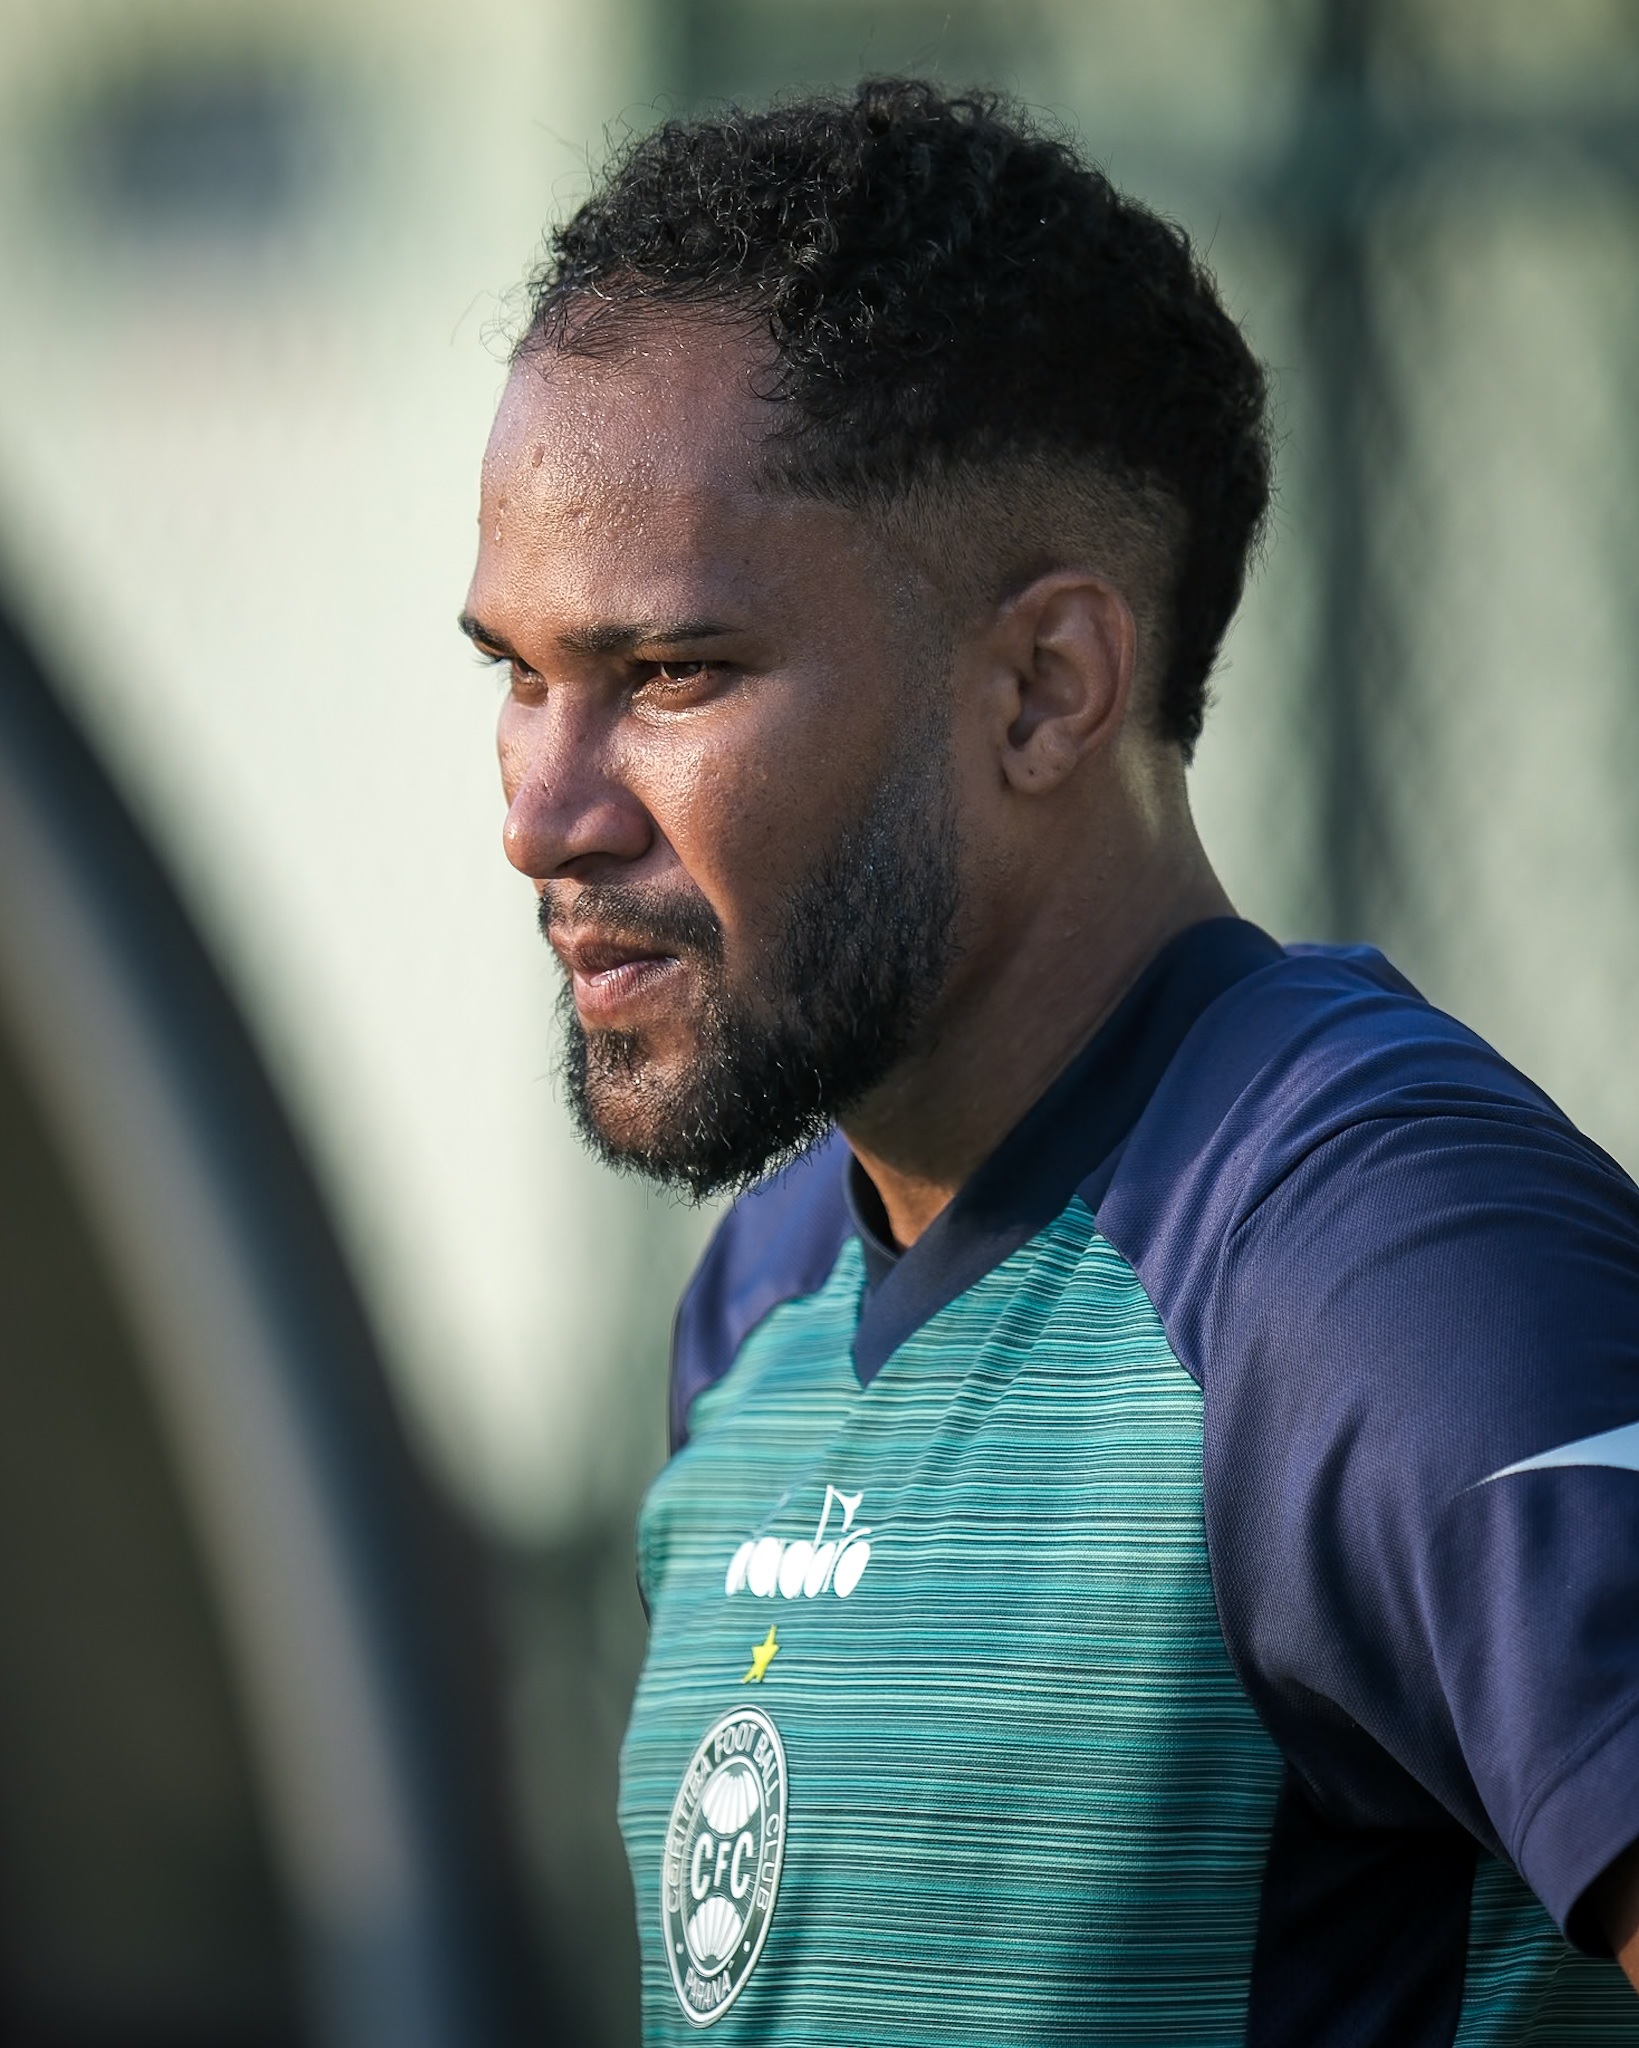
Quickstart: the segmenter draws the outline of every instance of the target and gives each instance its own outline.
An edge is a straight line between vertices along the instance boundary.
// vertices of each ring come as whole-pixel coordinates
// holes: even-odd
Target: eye
[[[677,658],[652,660],[643,664],[638,696],[659,708],[667,707],[680,708],[691,707],[714,692],[721,678],[721,668],[709,661]]]
[[[536,672],[518,658],[493,649],[478,647],[474,651],[482,666],[493,671],[500,671],[513,698],[521,701],[532,699],[540,692],[540,681]]]

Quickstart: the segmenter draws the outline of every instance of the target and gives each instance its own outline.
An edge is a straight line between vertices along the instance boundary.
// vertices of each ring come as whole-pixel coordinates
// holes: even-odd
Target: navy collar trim
[[[864,1254],[868,1284],[854,1343],[854,1364],[861,1383],[867,1385],[895,1350],[936,1314],[1046,1227],[1079,1189],[1095,1204],[1112,1174],[1119,1152],[1188,1033],[1208,1006],[1240,980],[1284,957],[1282,947],[1259,928],[1236,918],[1219,918],[1191,927],[1164,946],[1105,1023],[915,1244],[902,1253],[893,1246],[879,1196],[854,1159],[848,1159],[846,1183],[849,1212]]]

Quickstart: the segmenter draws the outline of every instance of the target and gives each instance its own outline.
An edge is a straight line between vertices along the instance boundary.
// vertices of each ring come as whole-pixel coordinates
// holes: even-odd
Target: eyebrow
[[[720,621],[704,619],[624,624],[610,622],[566,631],[558,636],[558,643],[566,652],[589,655],[626,654],[641,646],[700,642],[729,636],[737,629]],[[463,613],[458,621],[459,628],[470,640],[509,659],[523,659],[506,639],[470,613]]]

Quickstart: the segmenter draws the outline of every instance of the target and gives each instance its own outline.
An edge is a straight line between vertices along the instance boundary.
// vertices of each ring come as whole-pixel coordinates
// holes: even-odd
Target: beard
[[[946,983],[956,953],[959,892],[958,836],[942,733],[905,745],[903,766],[880,782],[864,810],[799,877],[785,901],[778,933],[742,989],[727,975],[721,925],[706,901],[617,884],[586,884],[575,896],[576,922],[596,922],[690,960],[700,992],[695,1043],[684,1066],[663,1072],[645,1057],[641,1033],[584,1029],[566,982],[560,1003],[565,1093],[582,1138],[604,1162],[700,1197],[745,1187],[806,1149],[884,1080],[912,1045]],[[551,922],[551,887],[541,898],[542,929]]]

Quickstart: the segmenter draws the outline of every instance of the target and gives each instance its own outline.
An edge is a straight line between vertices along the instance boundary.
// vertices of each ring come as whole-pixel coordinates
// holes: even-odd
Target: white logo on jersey
[[[813,1537],[789,1541],[767,1535],[741,1543],[730,1562],[725,1579],[725,1594],[731,1597],[744,1590],[760,1597],[815,1598],[829,1588],[840,1598],[848,1598],[858,1586],[871,1557],[870,1526],[853,1526],[864,1493],[844,1494],[827,1483],[824,1504]],[[833,1506],[841,1511],[840,1524],[831,1529]]]
[[[784,1749],[772,1720],[757,1708],[738,1708],[716,1723],[701,1742],[683,1775],[668,1822],[662,1869],[662,1926],[672,1981],[685,2017],[696,2026],[707,2026],[727,2011],[741,1992],[761,1953],[776,1899],[784,1852],[787,1781]]]
[[[1491,1475],[1485,1483],[1522,1473],[1562,1467],[1599,1467],[1639,1471],[1639,1423],[1625,1425],[1549,1450],[1506,1467]]]

